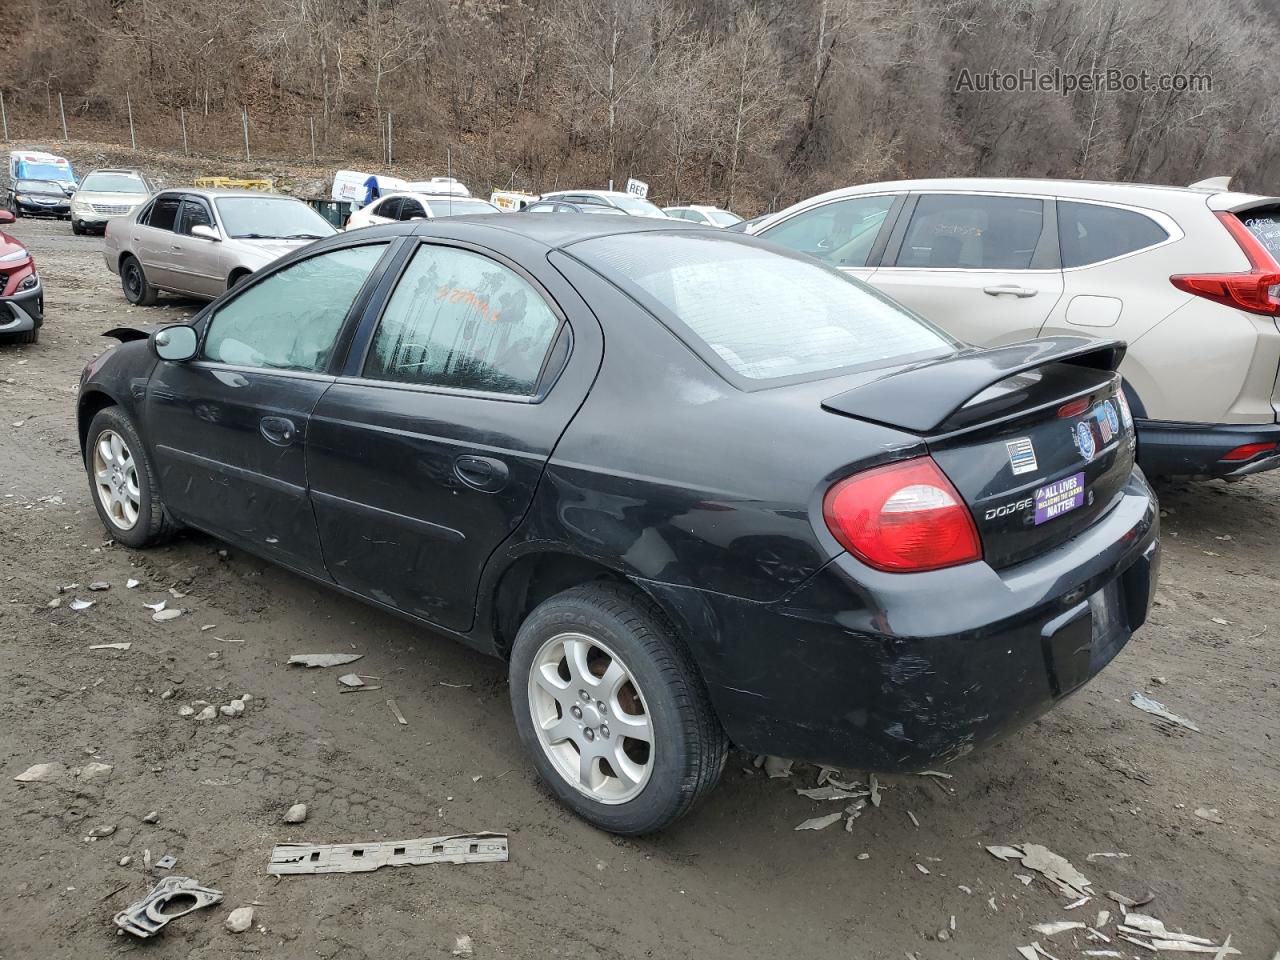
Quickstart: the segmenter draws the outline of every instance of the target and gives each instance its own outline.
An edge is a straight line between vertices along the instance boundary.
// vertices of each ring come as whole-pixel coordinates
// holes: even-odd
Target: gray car
[[[297,199],[263,192],[185,188],[162,191],[131,215],[108,222],[103,254],[108,268],[120,276],[125,298],[134,305],[154,305],[159,291],[212,300],[255,271],[293,249],[336,232],[335,228],[305,203]]]

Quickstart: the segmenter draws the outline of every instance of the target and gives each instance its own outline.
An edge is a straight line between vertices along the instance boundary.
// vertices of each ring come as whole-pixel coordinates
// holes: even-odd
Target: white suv
[[[1061,332],[1122,339],[1130,345],[1120,370],[1139,431],[1139,460],[1148,474],[1236,477],[1280,466],[1280,385],[1280,198],[1230,192],[1225,178],[1186,188],[1074,181],[999,179],[940,179],[876,183],[829,192],[767,217],[749,229],[752,234],[816,257],[864,280],[966,342],[987,346]]]

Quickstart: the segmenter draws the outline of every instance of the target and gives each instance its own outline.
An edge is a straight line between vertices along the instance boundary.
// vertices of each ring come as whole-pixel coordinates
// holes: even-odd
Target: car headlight
[[[37,273],[32,273],[21,281],[18,287],[18,291],[23,291],[33,289],[38,286],[39,280]]]
[[[24,248],[11,253],[0,256],[0,263],[15,262],[25,260],[29,258],[29,252]]]
[[[24,195],[16,195],[15,199],[20,202],[29,202],[30,198]]]

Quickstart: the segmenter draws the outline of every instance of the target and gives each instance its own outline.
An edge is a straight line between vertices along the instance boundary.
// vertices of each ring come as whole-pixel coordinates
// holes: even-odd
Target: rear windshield
[[[1280,264],[1280,206],[1247,211],[1239,215],[1242,222],[1267,250],[1276,262]]]
[[[632,214],[657,217],[665,217],[666,215],[660,208],[646,199],[637,196],[625,194],[610,194],[610,200],[615,206]]]
[[[805,257],[782,254],[714,231],[674,234],[663,232],[597,237],[571,246],[574,255],[630,294],[679,333],[693,334],[685,341],[706,358],[719,360],[732,374],[756,382],[808,377],[854,367],[878,366],[946,355],[958,348],[956,342],[936,328],[856,280]]]
[[[712,222],[721,226],[729,226],[742,221],[742,218],[731,212],[723,210],[711,210],[705,212]]]
[[[448,197],[432,197],[429,201],[429,205],[432,215],[437,218],[451,216],[485,214],[492,214],[502,212],[489,202],[470,198]]]

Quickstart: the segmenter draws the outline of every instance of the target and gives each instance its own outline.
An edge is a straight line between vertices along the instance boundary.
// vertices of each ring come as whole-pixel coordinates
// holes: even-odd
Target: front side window
[[[918,199],[896,263],[900,267],[955,268],[997,270],[1029,269],[1043,227],[1043,200],[1032,198],[972,195],[924,195]]]
[[[759,234],[771,241],[816,258],[837,267],[865,267],[875,240],[894,201],[894,196],[851,197],[827,203],[804,211]]]
[[[179,212],[182,202],[182,197],[165,196],[157,199],[151,208],[147,223],[149,227],[172,232],[176,226]]]
[[[572,254],[629,294],[665,322],[704,358],[714,357],[737,376],[756,381],[815,376],[856,367],[882,366],[948,355],[957,347],[948,336],[852,277],[800,255],[782,255],[722,231],[670,232],[622,234],[583,241],[568,248]]]
[[[248,239],[317,239],[331,235],[337,232],[331,224],[305,203],[289,198],[265,195],[220,197],[215,202],[228,237]]]
[[[1077,267],[1118,257],[1162,242],[1169,237],[1167,232],[1149,217],[1134,211],[1104,205],[1058,200],[1058,222],[1062,264],[1064,268]]]
[[[326,369],[338,335],[353,301],[385,250],[385,242],[323,253],[283,268],[242,291],[212,314],[201,358],[215,362],[277,370],[320,372]]]
[[[411,197],[407,197],[402,200],[397,219],[403,221],[407,221],[415,219],[424,219],[427,215],[423,207],[422,203]]]
[[[191,235],[193,227],[199,225],[213,228],[214,224],[210,210],[204,203],[196,200],[186,199],[183,204],[177,232],[184,235]]]
[[[534,392],[542,366],[559,326],[559,319],[540,294],[516,272],[484,256],[449,247],[423,245],[415,254],[385,308],[363,374],[372,379],[527,396]]]

